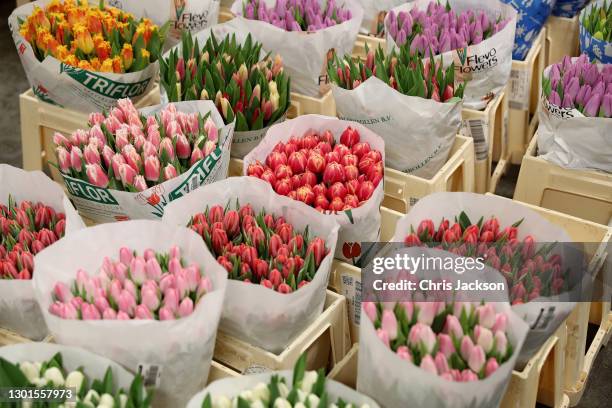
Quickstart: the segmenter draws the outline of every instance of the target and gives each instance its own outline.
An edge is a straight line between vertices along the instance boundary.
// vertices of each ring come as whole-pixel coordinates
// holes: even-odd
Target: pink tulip
[[[100,312],[98,310],[94,305],[86,303],[81,304],[81,318],[84,320],[100,320],[101,318]]]
[[[204,125],[204,129],[207,135],[209,140],[216,142],[218,138],[218,130],[213,120],[209,117],[206,121]]]
[[[417,321],[426,325],[432,325],[433,321],[439,310],[441,303],[439,302],[433,302],[415,302],[415,306],[417,307]]]
[[[183,269],[182,268],[179,258],[171,258],[168,264],[168,271],[172,274],[176,274]]]
[[[119,177],[124,186],[130,186],[134,185],[134,180],[137,175],[137,172],[130,166],[126,163],[121,163],[118,168],[119,172]]]
[[[408,347],[406,346],[399,346],[397,349],[396,353],[399,358],[412,362],[412,357]]]
[[[160,280],[162,273],[161,268],[156,258],[152,257],[147,260],[145,266],[146,277],[151,280],[158,281]],[[146,251],[145,253],[145,260],[146,258]]]
[[[125,281],[125,280],[127,276],[128,268],[129,267],[122,263],[116,263],[114,269],[114,277],[121,282]]]
[[[143,291],[142,296],[142,304],[145,306],[152,312],[156,311],[159,307],[160,305],[160,301],[156,291],[148,289]]]
[[[438,371],[437,370],[436,365],[432,357],[429,354],[422,358],[420,365],[421,369],[432,374],[437,375],[438,375]]]
[[[125,160],[121,154],[119,153],[115,153],[112,157],[111,162],[111,166],[113,171],[114,177],[116,180],[120,180],[120,167],[122,164],[126,164]]]
[[[476,308],[476,312],[478,317],[478,323],[482,326],[488,329],[492,328],[496,321],[496,314],[495,310],[492,305],[487,303]]]
[[[121,247],[119,251],[119,254],[120,262],[126,265],[130,264],[133,257],[134,256],[132,251],[126,247]]]
[[[449,368],[447,358],[442,352],[438,352],[435,357],[434,360],[436,368],[438,373],[442,374],[448,372],[449,372]]]
[[[153,317],[150,310],[144,305],[137,305],[135,309],[135,313],[134,315],[135,319],[153,319]]]
[[[193,301],[189,298],[187,297],[182,300],[179,307],[178,312],[181,317],[186,317],[193,313],[194,308]]]
[[[201,277],[199,281],[197,290],[196,299],[200,299],[199,298],[207,293],[211,292],[213,288],[210,279],[207,277]]]
[[[104,311],[110,307],[109,303],[106,298],[107,297],[101,296],[96,296],[94,299],[94,304],[100,313],[104,312]]]
[[[112,279],[109,289],[109,294],[112,300],[116,303],[118,300],[122,290],[123,290],[122,283],[118,280],[114,279],[113,281]]]
[[[179,159],[186,159],[190,157],[191,155],[191,149],[190,144],[186,136],[182,134],[179,134],[176,138],[176,155],[177,155]]]
[[[468,369],[466,369],[461,372],[461,376],[460,380],[463,382],[467,382],[478,381],[478,376],[472,371]]]
[[[447,315],[444,330],[445,333],[449,334],[455,338],[455,339],[459,339],[463,337],[464,333],[460,323],[458,319],[455,315],[451,315]]]
[[[170,259],[179,259],[180,261],[181,256],[179,247],[175,245],[174,245],[170,247],[168,255]]]
[[[390,343],[389,336],[387,332],[381,329],[377,329],[376,333],[377,333],[378,338],[387,346],[385,347],[390,347]]]
[[[508,319],[507,315],[503,312],[496,314],[495,322],[491,329],[493,333],[500,331],[505,332],[507,324]]]
[[[84,148],[83,155],[87,164],[100,164],[101,162],[101,158],[99,152],[96,147],[95,147],[91,144],[89,144]]]
[[[54,289],[53,294],[55,299],[63,303],[65,303],[69,302],[72,298],[72,294],[70,290],[66,284],[62,282],[58,282],[54,287]]]
[[[204,145],[203,150],[202,148],[203,156],[206,157],[212,153],[216,148],[216,143],[210,140],[207,140]]]
[[[123,284],[124,286],[124,290],[125,290],[131,294],[136,300],[137,296],[137,289],[133,281],[128,279],[126,279]]]
[[[146,268],[144,258],[140,257],[134,257],[130,263],[130,276],[132,280],[133,280],[135,284],[140,285],[144,282],[146,278],[146,274],[145,270]]]
[[[102,312],[102,319],[107,320],[113,320],[117,319],[117,314],[112,308],[108,308]]]
[[[126,313],[122,311],[118,311],[120,312],[117,312],[116,319],[119,320],[130,320],[130,316]]]
[[[427,353],[431,353],[432,352],[436,342],[436,336],[431,327],[422,323],[415,323],[410,330],[408,338],[408,341],[411,346],[416,347],[422,345]]]
[[[60,317],[62,317],[63,313],[64,303],[63,303],[59,301],[55,301],[49,306],[49,310],[48,310],[50,314]]]
[[[55,132],[53,136],[53,142],[56,146],[61,147],[62,147],[66,150],[70,149],[72,145],[68,139],[62,134],[57,132]]]
[[[160,155],[164,155],[165,154],[168,159],[168,160],[172,161],[175,157],[175,153],[173,144],[171,139],[167,137],[166,137],[161,140],[161,141],[159,149],[160,149]]]
[[[412,302],[403,302],[399,303],[403,306],[406,316],[407,320],[409,321],[413,320],[412,319],[414,308],[414,303]]]
[[[364,302],[362,303],[364,311],[370,320],[370,321],[374,323],[376,321],[377,317],[377,311],[376,304],[373,302]]]
[[[95,186],[103,188],[107,187],[109,183],[109,180],[106,173],[104,172],[99,164],[87,164],[86,167],[86,172],[89,182]]]
[[[72,168],[73,168],[77,171],[81,171],[83,162],[82,164],[83,155],[81,149],[77,146],[73,146],[71,150],[70,151],[70,159]]]
[[[196,147],[195,146],[191,154],[190,161],[190,165],[192,166],[204,158],[202,150]]]
[[[442,334],[438,334],[438,339],[440,351],[448,358],[456,351],[453,342],[451,338],[448,334],[446,334],[440,333]]]
[[[176,279],[176,288],[178,292],[179,299],[183,299],[189,295],[189,284],[187,278],[184,273],[178,273]]]
[[[176,282],[175,281],[176,278],[175,275],[168,273],[164,273],[160,279],[160,285],[159,283],[160,289],[163,293],[164,291],[165,293],[166,289],[175,287]]]
[[[460,354],[463,359],[467,361],[472,352],[474,345],[471,339],[468,335],[467,335],[462,338],[460,345]]]
[[[476,325],[474,329],[474,337],[476,341],[476,344],[480,345],[486,353],[490,352],[493,346],[493,335],[490,330],[479,325]]]
[[[469,317],[473,309],[473,307],[472,303],[468,302],[460,302],[458,301],[454,303],[454,308],[453,315],[460,319],[462,311],[465,311],[466,315]]]
[[[133,316],[134,311],[136,304],[134,297],[131,293],[124,289],[119,296],[117,302],[119,310],[123,312],[129,316]]]
[[[159,312],[159,317],[161,321],[170,320],[174,320],[175,318],[174,314],[170,309],[166,307],[162,307]]]
[[[187,267],[183,269],[186,277],[189,289],[189,292],[193,292],[197,290],[200,278],[200,272],[198,266],[194,264],[192,264]]]
[[[145,160],[144,167],[146,180],[153,181],[151,182],[156,182],[159,180],[160,172],[160,164],[159,159],[155,156],[148,156]]]
[[[167,164],[164,168],[163,172],[164,180],[170,180],[177,177],[178,175],[176,168],[171,164]]]
[[[487,377],[494,373],[497,369],[498,369],[499,365],[496,359],[492,357],[488,359],[488,360],[485,367],[485,374]]]
[[[477,345],[472,348],[467,360],[469,368],[475,372],[478,373],[481,371],[485,363],[486,356],[484,351],[482,347]]]
[[[506,335],[501,331],[497,331],[494,336],[495,342],[495,348],[498,354],[504,357],[507,352],[507,343],[508,343]]]
[[[179,304],[179,294],[177,288],[168,288],[164,293],[163,307],[164,307],[173,312],[177,311]]]
[[[147,190],[148,187],[144,177],[141,175],[137,175],[134,180],[134,185],[133,183],[134,189],[135,187],[137,191],[143,191]]]
[[[393,311],[385,309],[382,314],[381,323],[381,329],[387,332],[390,340],[395,340],[397,337],[398,325],[396,317]]]
[[[62,173],[69,173],[71,168],[71,162],[70,153],[62,146],[58,146],[56,149],[56,153],[58,160],[59,166]]]

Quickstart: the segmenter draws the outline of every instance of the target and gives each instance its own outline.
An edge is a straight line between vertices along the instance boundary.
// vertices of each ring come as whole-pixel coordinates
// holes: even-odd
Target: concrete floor
[[[19,104],[18,95],[29,88],[9,30],[7,20],[15,4],[13,0],[2,0],[0,5],[1,9],[0,18],[0,68],[0,89],[2,89],[0,101],[0,163],[6,163],[21,167],[21,154]],[[585,408],[612,407],[612,353],[612,344],[601,351],[594,366],[583,397],[578,407]],[[518,166],[512,166],[499,183],[497,194],[512,198],[518,172]]]

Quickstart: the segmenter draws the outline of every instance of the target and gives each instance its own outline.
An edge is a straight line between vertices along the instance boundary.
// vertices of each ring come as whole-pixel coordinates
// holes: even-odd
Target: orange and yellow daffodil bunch
[[[141,71],[157,58],[163,44],[167,27],[158,27],[145,18],[138,20],[131,14],[114,7],[106,6],[102,0],[98,6],[90,6],[86,0],[53,0],[43,8],[36,6],[26,20],[20,21],[20,34],[31,44],[37,58],[41,61],[47,56],[51,56],[68,65],[92,71],[121,73]]]

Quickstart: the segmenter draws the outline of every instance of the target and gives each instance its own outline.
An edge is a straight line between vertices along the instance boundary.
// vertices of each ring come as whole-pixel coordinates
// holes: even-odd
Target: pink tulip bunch
[[[267,7],[263,0],[248,0],[243,5],[242,15],[247,19],[263,21],[285,30],[290,31],[307,31],[312,32],[336,25],[352,19],[351,11],[341,6],[337,6],[335,0],[327,0],[322,8],[319,0],[276,0],[275,6]]]
[[[464,382],[475,381],[486,378],[495,372],[513,354],[513,347],[508,340],[507,333],[508,316],[503,312],[498,313],[490,303],[455,302],[451,303],[429,301],[425,302],[363,302],[363,310],[375,327],[378,338],[400,358],[408,361],[426,371],[450,381]]]
[[[195,164],[209,155],[218,147],[218,128],[208,114],[190,113],[179,112],[174,104],[167,104],[159,114],[145,117],[140,114],[129,99],[120,99],[107,115],[97,112],[89,115],[89,130],[77,130],[68,137],[55,132],[54,139],[59,168],[62,173],[68,176],[84,180],[98,187],[134,192],[141,191],[174,178],[188,170]]]
[[[64,319],[93,320],[121,320],[140,319],[173,320],[191,315],[201,297],[212,290],[212,281],[202,274],[199,265],[192,263],[186,266],[181,257],[179,248],[173,245],[167,253],[157,253],[151,249],[145,250],[142,256],[125,247],[120,248],[118,261],[105,256],[98,276],[90,276],[83,268],[77,271],[75,280],[68,285],[62,281],[55,284],[52,294],[54,301],[49,308],[49,312]]]
[[[390,11],[387,18],[387,30],[398,46],[408,43],[412,54],[418,53],[427,57],[438,54],[480,43],[502,30],[510,20],[499,17],[495,20],[491,20],[483,11],[476,12],[469,10],[456,14],[447,2],[446,6],[437,1],[431,1],[425,11],[415,7],[410,10],[397,13]]]
[[[19,279],[28,280],[32,278],[34,261],[34,255],[64,236],[66,222],[64,213],[58,213],[51,207],[39,202],[35,204],[29,201],[15,202],[13,198],[9,195],[8,206],[0,203],[0,279]]]

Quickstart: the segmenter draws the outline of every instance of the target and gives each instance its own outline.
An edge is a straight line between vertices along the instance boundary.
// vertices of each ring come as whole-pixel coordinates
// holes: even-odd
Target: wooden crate
[[[357,342],[359,337],[359,326],[361,302],[361,268],[338,260],[334,260],[330,277],[329,288],[345,297],[348,305],[347,310],[352,342]],[[393,210],[381,206],[381,242],[388,242],[393,236],[397,222],[401,218],[402,214]]]
[[[445,164],[431,179],[426,179],[388,168],[385,168],[384,183],[385,194],[383,206],[405,213],[421,198],[431,193],[438,192],[458,191],[473,192],[475,187],[474,164],[474,141],[469,137],[458,135],[455,140]]]
[[[546,37],[545,28],[543,28],[533,43],[531,48],[524,61],[513,61],[508,90],[509,107],[508,120],[508,154],[512,164],[520,164],[530,141],[536,131],[539,118],[537,113],[542,84],[542,73],[545,67],[545,53]],[[493,159],[498,161],[501,153],[497,148],[493,155]],[[495,144],[494,148],[499,147]]]
[[[544,405],[555,408],[564,406],[564,404],[570,402],[564,392],[564,381],[565,359],[567,336],[567,327],[565,321],[558,329],[554,336],[556,343],[552,351],[546,359],[540,373],[537,396],[537,401]]]
[[[386,54],[386,38],[384,37],[382,38],[371,35],[363,34],[358,34],[355,43],[352,55],[357,58],[365,59],[367,55],[366,52],[366,43],[370,50],[376,51],[376,50],[380,45]]]
[[[354,344],[344,358],[328,373],[327,378],[341,383],[352,389],[356,389],[356,384],[358,364],[358,352],[359,348],[358,344]]]
[[[33,340],[22,336],[10,330],[0,327],[0,347],[15,344],[32,342]],[[49,336],[45,337],[41,342],[50,342],[52,338],[49,334]]]
[[[484,193],[489,191],[494,192],[498,182],[505,171],[508,164],[507,133],[508,98],[506,92],[502,90],[494,99],[490,101],[485,109],[481,111],[464,108],[461,115],[463,120],[461,133],[474,139],[475,161],[475,192]],[[493,173],[492,172],[493,155],[496,145],[499,146],[499,159]]]
[[[59,107],[39,100],[33,93],[30,89],[19,96],[20,111],[23,170],[43,170],[52,176],[53,180],[63,184],[63,179],[57,169],[48,163],[56,162],[55,147],[52,139],[55,132],[60,132],[66,135],[71,133],[78,129],[86,128],[89,114]],[[159,86],[155,85],[148,94],[143,97],[135,106],[139,108],[159,104],[160,100]]]
[[[233,13],[231,12],[230,8],[221,6],[219,12],[218,23],[224,23],[231,20],[235,17]]]
[[[318,318],[283,351],[279,354],[272,353],[230,336],[220,331],[217,334],[214,359],[232,370],[242,373],[249,373],[254,371],[292,369],[295,363],[302,353],[307,352],[307,369],[330,368],[343,358],[350,348],[350,336],[348,326],[345,297],[328,290],[323,311]]]
[[[601,224],[606,225],[612,220],[612,174],[590,170],[565,169],[536,156],[537,148],[537,137],[534,137],[528,147],[522,163],[514,195],[514,199],[538,206],[558,211]]]
[[[214,360],[212,360],[207,381],[207,385],[217,380],[230,377],[236,377],[241,375],[240,373]]]
[[[317,114],[336,117],[336,109],[335,100],[330,89],[324,96],[318,98],[304,95],[292,91],[290,96],[291,106],[288,113],[288,118],[294,118],[298,116],[309,114]]]
[[[559,62],[565,56],[579,56],[579,16],[577,15],[572,18],[560,17],[550,15],[545,25],[547,35],[546,40],[546,66]]]

